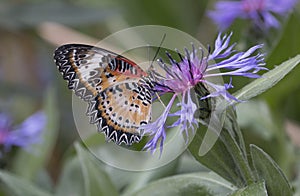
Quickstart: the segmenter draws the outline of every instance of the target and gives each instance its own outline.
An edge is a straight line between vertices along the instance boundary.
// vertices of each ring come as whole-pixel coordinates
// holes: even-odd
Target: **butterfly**
[[[54,60],[64,79],[68,84],[68,88],[73,90],[76,95],[88,103],[88,108],[86,113],[90,118],[90,123],[97,125],[98,131],[104,133],[107,141],[112,141],[119,145],[123,143],[127,146],[140,141],[141,135],[139,128],[141,125],[148,124],[151,119],[151,113],[152,95],[149,89],[150,84],[146,79],[148,74],[140,68],[137,64],[121,55],[115,53],[95,46],[79,44],[67,44],[57,48],[54,53]]]

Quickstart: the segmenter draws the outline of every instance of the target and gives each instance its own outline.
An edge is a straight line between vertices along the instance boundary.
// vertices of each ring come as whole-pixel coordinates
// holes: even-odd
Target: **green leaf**
[[[180,156],[178,166],[176,172],[178,174],[190,173],[199,172],[204,172],[209,171],[203,165],[199,164],[199,163],[194,157],[189,154],[191,153],[185,153]]]
[[[188,148],[196,160],[200,162],[200,163],[218,174],[222,177],[235,185],[239,187],[243,187],[247,183],[247,179],[252,178],[252,175],[249,168],[248,163],[244,155],[236,142],[228,132],[226,129],[222,129],[220,135],[213,135],[216,134],[212,131],[208,130],[211,138],[219,137],[212,147],[206,154],[202,155],[199,154],[199,150],[202,143],[208,143],[212,140],[206,139],[206,141],[202,140],[207,131],[205,126],[201,126],[198,130],[191,143]]]
[[[200,125],[191,143],[188,148],[196,160],[200,162],[203,165],[207,167],[235,185],[239,187],[243,187],[247,184],[254,182],[254,175],[253,175],[247,159],[247,155],[242,135],[236,120],[236,116],[234,111],[232,107],[227,107],[225,110],[221,108],[221,116],[212,112],[209,123],[207,123],[208,127]],[[218,124],[217,121],[221,121],[224,117],[224,123]],[[218,125],[211,125],[216,123]]]
[[[266,152],[272,157],[274,157],[274,159],[281,168],[282,170],[287,172],[287,174],[290,174],[290,167],[294,160],[294,150],[291,143],[286,138],[286,134],[283,127],[282,122],[278,117],[276,118],[275,112],[271,112],[267,103],[261,100],[255,99],[237,105],[237,109],[238,121],[243,131],[245,140],[247,144],[254,144],[261,147]]]
[[[284,195],[286,196],[293,195],[291,187],[288,181],[283,173],[277,164],[273,161],[271,157],[258,147],[252,144],[251,146],[250,144],[250,151],[252,159],[253,165],[258,175],[258,179],[265,181],[269,196],[270,195]]]
[[[232,95],[241,100],[248,100],[262,93],[276,84],[286,75],[296,66],[299,64],[300,60],[300,55],[298,55],[284,62],[280,65],[262,75],[262,77],[255,80],[241,89]]]
[[[231,196],[262,196],[268,196],[267,189],[266,191],[265,183],[263,182],[258,182],[260,183],[255,183],[251,184],[248,186],[244,188],[238,190],[234,192]]]
[[[45,96],[44,111],[46,114],[47,120],[47,124],[42,136],[42,142],[34,146],[34,152],[29,152],[20,150],[13,163],[13,171],[19,175],[31,180],[35,179],[40,171],[43,169],[49,158],[56,140],[58,131],[58,125],[59,117],[56,100],[56,93],[53,88],[49,88]]]
[[[84,195],[84,181],[81,169],[79,158],[77,156],[67,161],[66,162],[62,170],[62,172],[58,183],[56,187],[55,195],[60,196],[70,195],[75,196],[79,196]]]
[[[131,196],[133,192],[134,192],[142,187],[147,186],[147,184],[151,181],[167,176],[174,174],[176,169],[178,165],[178,160],[174,160],[176,161],[173,161],[168,164],[158,168],[141,172],[129,172],[136,174],[134,179],[132,179],[130,184],[126,187],[122,193],[123,196],[127,195],[130,196]]]
[[[27,180],[18,176],[14,175],[16,174],[9,173],[5,171],[1,170],[0,173],[0,178],[3,184],[4,183],[5,184],[7,189],[12,193],[17,196],[50,196],[51,194],[37,187]]]
[[[137,196],[145,196],[149,195],[153,196],[157,195],[188,195],[190,196],[195,195],[199,196],[203,195],[207,196],[212,195],[216,196],[220,195],[226,195],[231,192],[232,192],[234,187],[230,184],[219,177],[211,173],[191,173],[193,174],[178,175],[158,180],[153,182],[149,184],[132,195]]]
[[[85,196],[104,195],[109,195],[111,196],[118,195],[118,193],[113,184],[110,180],[108,175],[104,172],[99,163],[94,157],[92,157],[90,153],[82,148],[79,144],[80,143],[75,143],[75,148],[80,162],[82,174],[83,174],[84,194]]]

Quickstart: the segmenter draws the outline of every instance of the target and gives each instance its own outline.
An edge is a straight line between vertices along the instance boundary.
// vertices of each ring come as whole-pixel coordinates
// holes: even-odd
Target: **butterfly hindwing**
[[[98,130],[104,133],[107,139],[113,141],[118,144],[124,143],[129,145],[140,140],[139,125],[146,124],[150,121],[151,115],[151,95],[148,89],[141,84],[142,77],[147,75],[138,65],[126,58],[104,49],[92,46],[79,44],[68,44],[57,48],[54,54],[54,58],[59,70],[62,74],[64,79],[68,81],[68,87],[74,91],[76,95],[89,103],[87,114],[90,118],[91,123],[97,124]]]
[[[103,132],[106,136],[107,140],[111,140],[118,144],[125,143],[126,145],[130,145],[134,142],[138,142],[140,139],[139,125],[146,124],[150,121],[151,115],[151,94],[148,89],[140,85],[136,82],[130,82],[128,83],[122,83],[108,88],[100,93],[95,98],[90,104],[87,113],[90,117],[91,123],[96,123],[98,127],[98,131]]]

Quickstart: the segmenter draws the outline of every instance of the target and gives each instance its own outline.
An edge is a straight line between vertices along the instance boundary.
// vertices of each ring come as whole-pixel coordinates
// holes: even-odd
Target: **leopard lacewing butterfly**
[[[68,88],[73,90],[76,95],[88,103],[87,115],[90,117],[90,123],[97,125],[98,131],[104,133],[108,141],[112,141],[118,144],[123,144],[130,145],[135,142],[139,142],[141,138],[139,129],[140,125],[149,123],[151,116],[151,105],[152,95],[148,88],[144,84],[147,73],[140,68],[137,64],[127,58],[107,50],[93,46],[80,44],[68,44],[61,46],[55,50],[54,57],[55,62],[64,79],[68,84]]]

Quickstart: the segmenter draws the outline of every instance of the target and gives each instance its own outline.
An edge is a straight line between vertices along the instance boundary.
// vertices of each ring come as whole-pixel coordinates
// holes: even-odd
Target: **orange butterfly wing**
[[[139,141],[141,137],[138,129],[141,124],[146,124],[150,121],[151,115],[151,94],[148,88],[143,85],[142,77],[147,75],[137,64],[124,57],[103,49],[87,45],[77,44],[62,45],[55,51],[54,58],[59,70],[62,74],[64,79],[68,81],[68,87],[74,91],[76,95],[89,103],[87,114],[90,118],[91,123],[97,124],[98,131],[103,132],[108,140],[111,140],[118,144],[125,143],[127,146]]]

